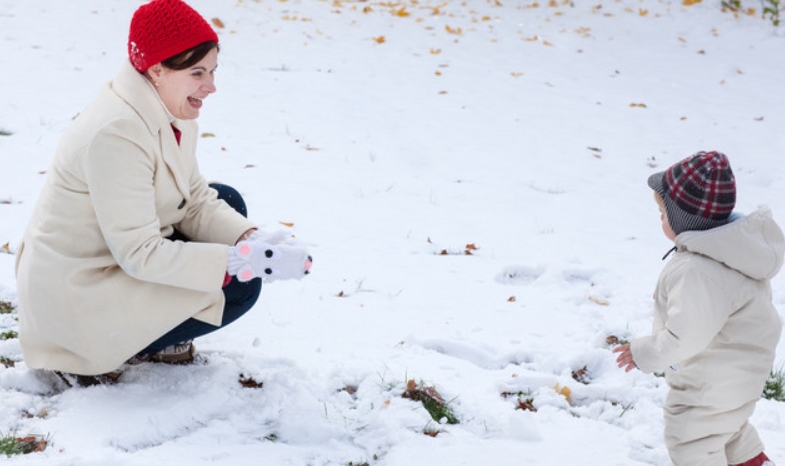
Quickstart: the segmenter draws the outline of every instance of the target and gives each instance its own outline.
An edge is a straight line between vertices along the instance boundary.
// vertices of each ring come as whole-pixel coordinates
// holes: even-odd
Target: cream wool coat
[[[664,371],[670,389],[666,402],[666,440],[675,465],[728,464],[721,449],[714,452],[719,456],[714,460],[703,451],[700,439],[713,435],[730,440],[732,447],[725,445],[731,465],[751,453],[757,454],[762,446],[754,430],[746,422],[761,394],[773,362],[783,324],[772,302],[770,280],[782,267],[785,241],[768,208],[764,207],[747,216],[720,227],[705,231],[690,231],[679,234],[675,239],[677,250],[662,270],[655,292],[653,331],[652,335],[631,341],[633,360],[643,372]],[[734,434],[745,429],[742,435]]]
[[[226,273],[228,249],[253,224],[217,198],[200,173],[195,156],[197,127],[194,121],[180,121],[171,116],[146,78],[127,63],[113,80],[102,89],[97,100],[76,118],[59,144],[45,184],[19,248],[16,265],[19,307],[19,335],[25,361],[30,368],[43,368],[88,375],[110,372],[180,323],[192,317],[220,326],[224,304],[222,285]],[[175,228],[194,241],[188,242],[167,240]],[[180,146],[175,140],[172,123],[182,132]]]

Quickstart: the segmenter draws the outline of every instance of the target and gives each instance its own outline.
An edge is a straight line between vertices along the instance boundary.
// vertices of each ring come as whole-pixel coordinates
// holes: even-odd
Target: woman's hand
[[[312,263],[312,259],[304,245],[296,240],[292,239],[276,244],[272,244],[254,239],[250,239],[246,241],[241,241],[235,246],[229,248],[228,266],[227,271],[229,275],[235,275],[240,282],[245,282],[261,277],[267,282],[283,279],[300,279],[309,273]]]
[[[634,361],[631,351],[630,344],[624,344],[612,350],[615,353],[620,353],[616,360],[619,367],[625,370],[625,372],[628,372],[638,367],[637,366]]]
[[[254,233],[258,231],[258,229],[256,228],[251,228],[247,230],[236,240],[235,245],[242,241],[248,240]]]

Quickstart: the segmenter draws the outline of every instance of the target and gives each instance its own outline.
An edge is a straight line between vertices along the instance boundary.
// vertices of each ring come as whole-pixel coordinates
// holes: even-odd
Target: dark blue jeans
[[[212,332],[224,327],[235,321],[249,310],[256,302],[260,294],[262,286],[261,279],[257,278],[245,283],[238,281],[234,276],[230,283],[223,288],[225,299],[225,304],[222,321],[219,327],[191,318],[182,323],[164,335],[140,352],[141,355],[155,353],[169,346],[187,341]],[[212,188],[218,191],[218,198],[223,200],[242,215],[247,217],[247,211],[245,203],[240,194],[233,188],[227,185],[217,184],[209,184]],[[189,239],[176,230],[168,239],[176,240],[189,241]]]

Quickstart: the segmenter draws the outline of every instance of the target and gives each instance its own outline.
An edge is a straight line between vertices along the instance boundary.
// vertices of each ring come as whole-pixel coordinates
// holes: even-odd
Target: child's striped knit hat
[[[735,206],[736,194],[735,179],[728,160],[724,154],[715,151],[707,152],[702,151],[675,164],[663,172],[655,173],[648,178],[648,185],[660,195],[664,203],[668,220],[672,229],[677,235],[685,231],[696,230],[705,230],[726,224]]]

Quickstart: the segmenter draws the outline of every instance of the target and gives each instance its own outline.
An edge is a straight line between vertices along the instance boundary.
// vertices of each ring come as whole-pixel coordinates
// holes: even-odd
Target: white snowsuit
[[[782,231],[773,220],[769,208],[763,207],[754,213],[720,227],[704,231],[689,231],[679,234],[675,239],[677,249],[662,271],[655,292],[653,331],[651,335],[631,342],[632,359],[642,371],[649,373],[664,370],[669,389],[664,409],[666,444],[674,466],[720,466],[743,463],[763,451],[763,446],[755,429],[748,422],[771,369],[783,324],[772,302],[770,282],[782,266],[785,243]]]

